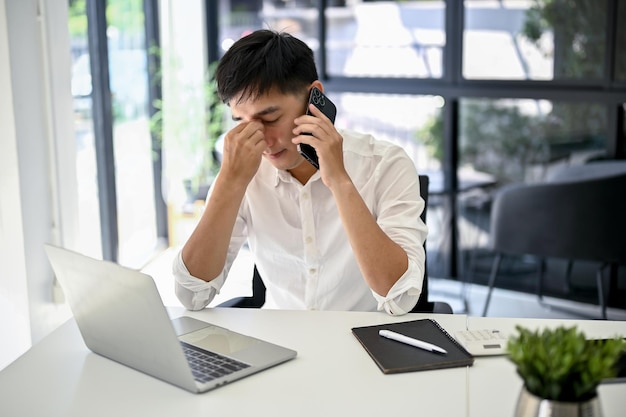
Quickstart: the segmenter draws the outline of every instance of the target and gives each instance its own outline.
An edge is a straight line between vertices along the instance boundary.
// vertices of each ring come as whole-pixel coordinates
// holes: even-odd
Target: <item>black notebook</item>
[[[384,374],[418,371],[468,366],[473,365],[474,357],[465,349],[444,329],[434,319],[420,319],[412,321],[352,328],[352,332]],[[439,346],[448,352],[444,354],[428,351],[380,336],[379,331],[384,329]]]

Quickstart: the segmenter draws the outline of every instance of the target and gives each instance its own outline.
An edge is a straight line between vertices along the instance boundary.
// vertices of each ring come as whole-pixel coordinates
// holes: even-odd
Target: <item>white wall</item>
[[[0,258],[0,333],[2,337],[0,356],[0,368],[47,334],[69,317],[67,306],[53,302],[54,278],[43,248],[43,243],[50,242],[73,248],[76,234],[77,205],[72,102],[70,86],[70,55],[67,15],[68,2],[64,0],[0,0]]]
[[[23,248],[23,241],[21,227],[22,223],[20,193],[20,183],[18,167],[17,142],[14,119],[13,104],[13,95],[11,83],[11,69],[9,63],[9,51],[5,0],[0,0],[0,196],[0,264],[2,268],[0,275],[0,334],[10,334],[11,338],[3,337],[4,341],[0,346],[0,369],[9,360],[27,349],[31,340],[26,279],[26,265]]]

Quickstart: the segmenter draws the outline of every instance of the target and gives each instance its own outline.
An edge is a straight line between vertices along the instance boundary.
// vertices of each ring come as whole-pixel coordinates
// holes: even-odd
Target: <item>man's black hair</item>
[[[257,98],[275,88],[283,94],[301,94],[307,86],[318,79],[317,71],[312,50],[302,41],[287,33],[278,32],[264,29],[256,31],[243,37],[233,44],[221,59],[216,70],[216,79],[219,95],[222,101],[228,104],[234,97],[239,101]]]

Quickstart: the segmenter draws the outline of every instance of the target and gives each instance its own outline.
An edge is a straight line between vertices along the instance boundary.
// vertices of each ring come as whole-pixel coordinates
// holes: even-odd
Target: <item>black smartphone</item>
[[[312,103],[325,114],[334,125],[336,114],[336,106],[318,88],[313,87],[311,91],[308,103]],[[298,145],[298,150],[315,168],[319,169],[319,164],[318,157],[314,148],[307,144],[302,143]],[[308,104],[306,114],[311,115]]]

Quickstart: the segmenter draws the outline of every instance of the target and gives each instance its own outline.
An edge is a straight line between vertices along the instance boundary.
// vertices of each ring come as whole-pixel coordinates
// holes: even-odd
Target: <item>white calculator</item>
[[[502,355],[506,354],[507,336],[498,330],[488,329],[483,329],[479,330],[468,330],[455,332],[455,337],[460,344],[469,352],[475,356]]]

